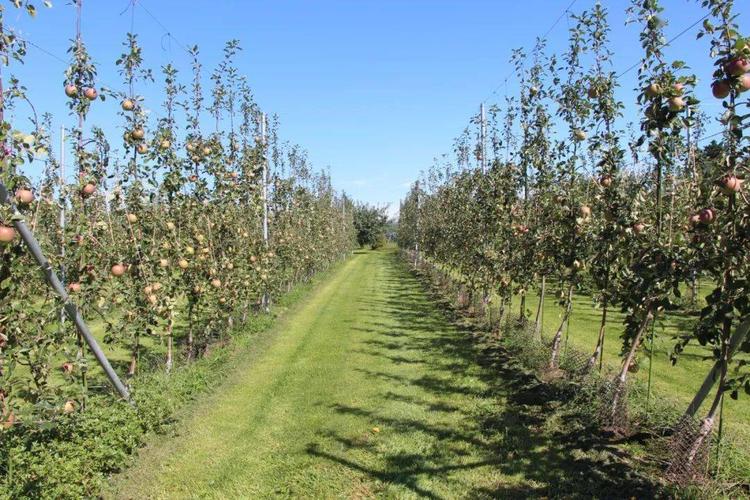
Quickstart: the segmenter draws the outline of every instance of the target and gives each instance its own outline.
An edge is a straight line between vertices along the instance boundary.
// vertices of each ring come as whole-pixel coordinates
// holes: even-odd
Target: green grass
[[[656,487],[635,473],[627,463],[579,423],[546,420],[566,396],[542,384],[507,357],[504,351],[471,331],[452,322],[391,250],[356,254],[275,327],[266,347],[245,359],[214,394],[203,399],[186,414],[174,439],[157,438],[143,452],[135,467],[116,479],[109,496],[127,498],[257,498],[280,497],[331,498],[492,498],[514,496],[554,496],[577,495],[621,496],[624,490],[635,496],[652,496]]]

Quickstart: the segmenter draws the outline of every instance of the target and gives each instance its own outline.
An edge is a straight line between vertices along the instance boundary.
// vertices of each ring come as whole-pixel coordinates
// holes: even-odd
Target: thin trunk
[[[563,317],[553,339],[549,366],[554,369],[558,367],[561,346],[562,335],[567,325],[572,309],[572,296],[573,286],[571,283],[568,288],[566,299],[566,304]]]
[[[546,288],[546,277],[544,274],[541,279],[541,284],[537,309],[535,317],[535,323],[534,334],[537,339],[541,341],[542,325],[542,319],[545,296]]]
[[[651,306],[649,305],[646,310],[646,314],[639,327],[635,337],[632,342],[630,349],[624,361],[620,372],[615,382],[615,388],[613,396],[611,409],[613,418],[614,417],[624,389],[630,367],[634,360],[642,339],[643,335],[652,319]]]
[[[173,365],[173,329],[174,323],[173,316],[173,312],[170,312],[170,316],[169,321],[167,327],[167,345],[166,368],[167,373],[171,372]]]
[[[725,370],[728,362],[730,362],[735,352],[747,336],[750,329],[750,319],[747,319],[737,327],[729,342],[726,359],[719,359],[707,375],[701,387],[685,412],[685,417],[694,417],[696,413],[703,403],[710,392],[720,374]]]
[[[601,372],[603,364],[603,352],[608,309],[608,304],[606,296],[603,305],[603,306],[597,343],[594,352],[588,361],[586,371],[590,372],[597,363],[599,364],[599,371]]]

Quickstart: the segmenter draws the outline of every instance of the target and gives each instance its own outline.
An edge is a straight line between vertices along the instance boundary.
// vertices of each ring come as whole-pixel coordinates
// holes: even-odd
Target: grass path
[[[556,401],[555,394],[545,394],[535,379],[512,366],[499,350],[480,346],[470,333],[452,324],[391,251],[358,253],[280,322],[272,342],[260,356],[241,366],[217,392],[198,403],[179,429],[179,437],[157,441],[144,450],[136,465],[116,481],[112,496],[124,498],[254,498],[283,497],[326,498],[469,498],[599,493],[612,496],[648,494],[651,487],[630,472],[614,453],[597,447],[592,439],[582,443],[576,429],[562,430],[546,425],[542,412]]]

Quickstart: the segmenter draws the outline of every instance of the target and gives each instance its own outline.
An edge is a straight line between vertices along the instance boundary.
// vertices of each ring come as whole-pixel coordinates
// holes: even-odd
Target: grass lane
[[[276,327],[275,337],[260,357],[240,367],[215,394],[199,402],[180,427],[180,436],[155,442],[145,450],[135,467],[117,480],[112,496],[126,498],[255,498],[278,497],[335,498],[442,498],[553,495],[569,492],[623,493],[647,494],[651,489],[589,440],[584,445],[590,452],[576,451],[577,430],[545,429],[544,409],[555,402],[555,394],[539,393],[538,381],[513,367],[500,351],[480,347],[470,333],[450,324],[431,298],[400,263],[392,251],[358,253]]]

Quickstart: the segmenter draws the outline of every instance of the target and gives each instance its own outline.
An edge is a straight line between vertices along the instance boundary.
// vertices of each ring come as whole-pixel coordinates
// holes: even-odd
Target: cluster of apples
[[[64,89],[65,93],[69,98],[73,98],[79,95],[79,91],[78,87],[74,84],[67,84]],[[91,87],[86,87],[83,91],[84,97],[90,101],[95,100],[98,96],[98,92],[95,88]]]
[[[645,95],[649,98],[652,99],[662,96],[668,96],[667,104],[669,111],[677,113],[683,110],[686,106],[686,102],[682,95],[684,91],[684,84],[679,82],[674,83],[665,89],[658,82],[653,82],[647,86],[644,90]]]
[[[712,82],[712,90],[713,96],[718,99],[726,99],[730,94],[733,87],[739,92],[750,90],[750,59],[741,57],[730,59],[723,67],[725,78]]]

